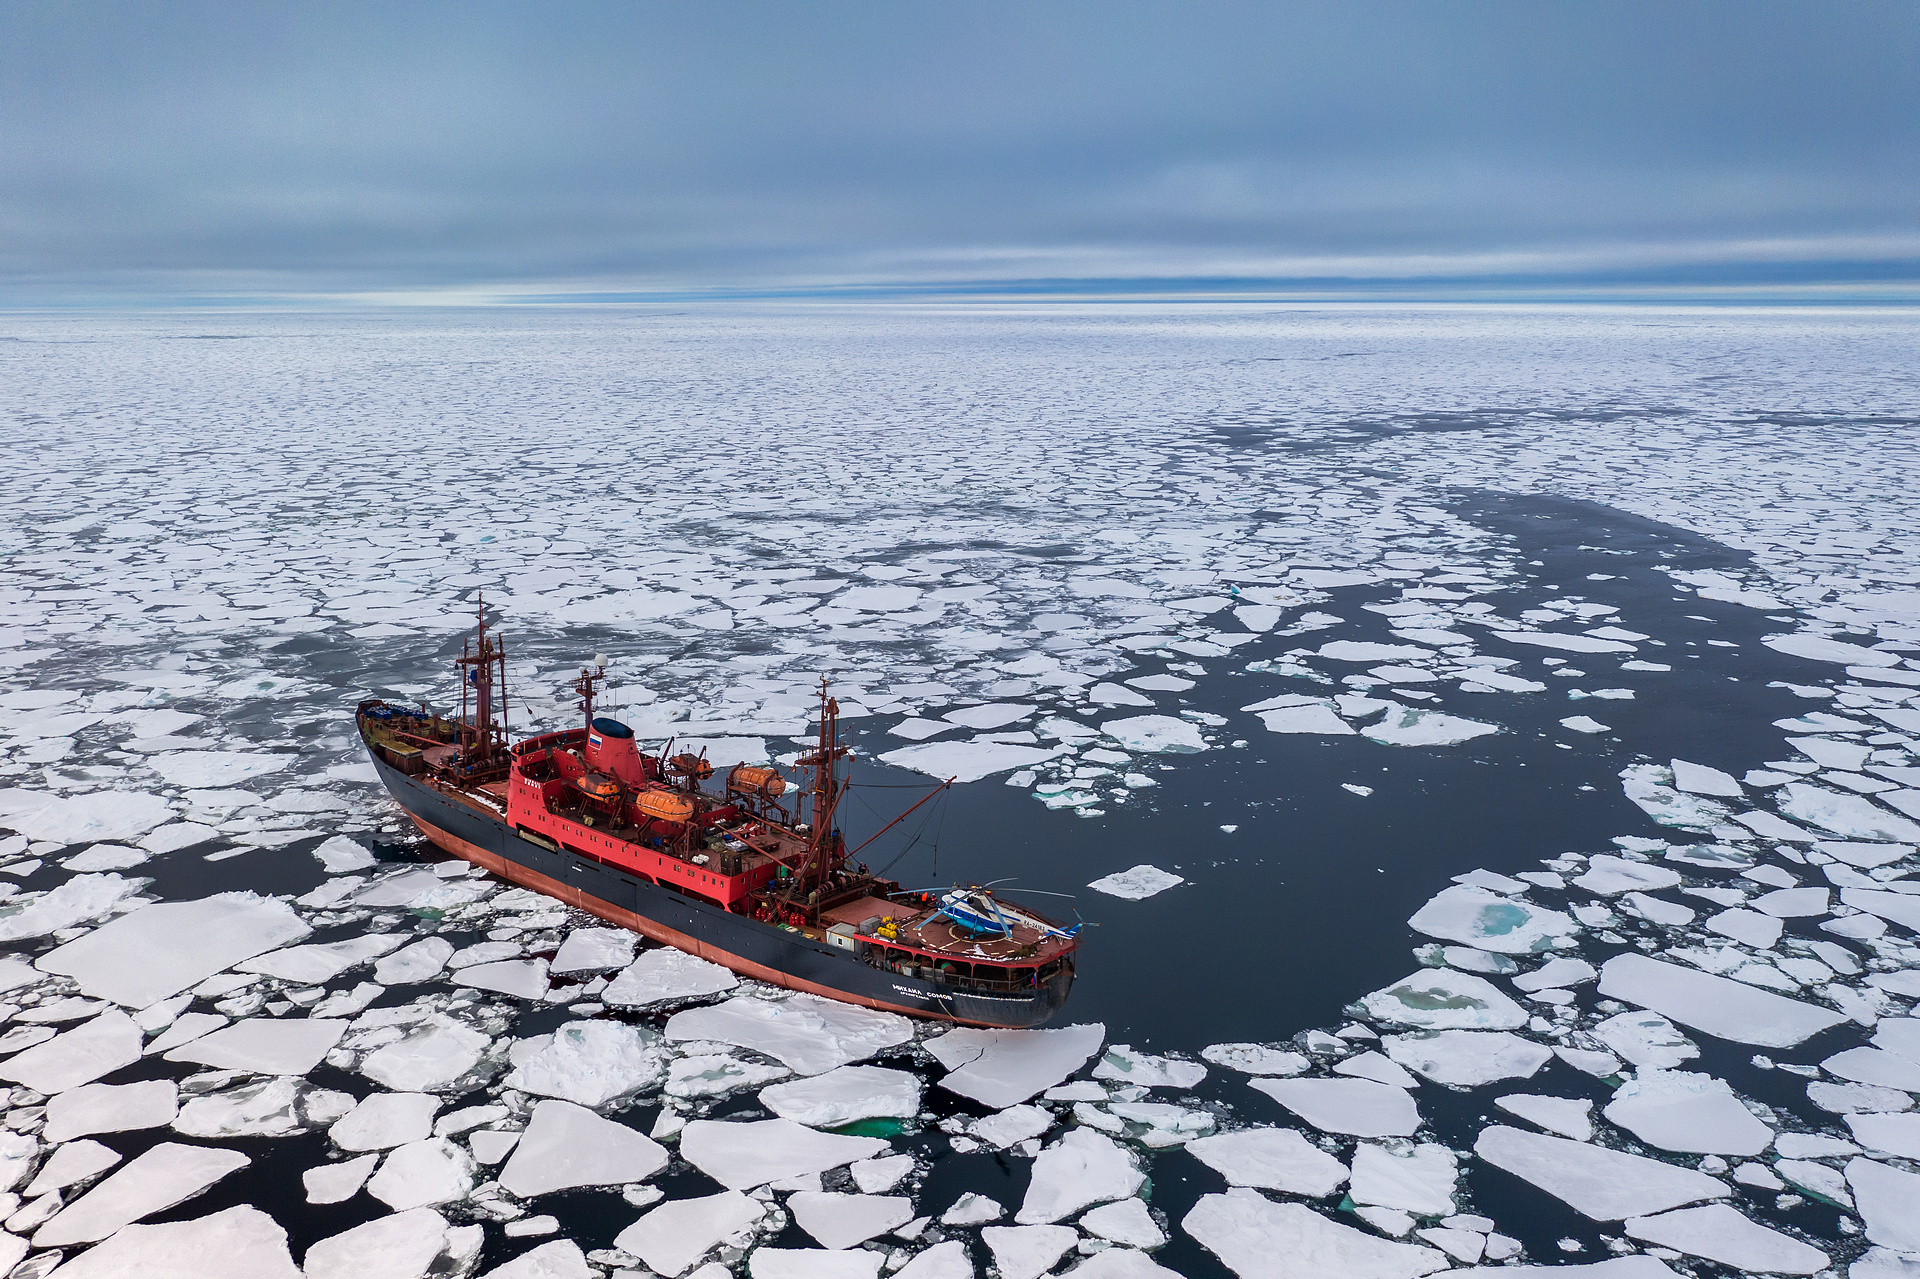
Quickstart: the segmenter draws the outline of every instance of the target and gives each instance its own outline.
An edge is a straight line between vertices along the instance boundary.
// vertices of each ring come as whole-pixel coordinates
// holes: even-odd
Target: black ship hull
[[[395,800],[433,844],[510,881],[754,979],[876,1009],[982,1027],[1027,1028],[1043,1025],[1063,1004],[1074,980],[1071,964],[1028,994],[979,993],[878,967],[859,956],[676,892],[582,853],[525,840],[509,823],[398,769],[370,751],[373,766]]]

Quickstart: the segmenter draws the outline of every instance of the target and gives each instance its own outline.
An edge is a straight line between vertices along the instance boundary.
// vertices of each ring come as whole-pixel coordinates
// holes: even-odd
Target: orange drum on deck
[[[691,797],[671,791],[649,790],[640,792],[635,801],[635,806],[642,815],[653,819],[683,824],[695,817],[696,805]]]
[[[729,791],[744,794],[762,795],[768,798],[776,798],[783,794],[787,786],[786,780],[773,767],[735,765],[730,771],[726,785]]]

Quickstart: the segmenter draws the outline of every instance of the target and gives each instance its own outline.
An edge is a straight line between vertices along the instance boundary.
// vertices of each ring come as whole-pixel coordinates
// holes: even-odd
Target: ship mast
[[[505,749],[506,733],[504,722],[495,723],[494,714],[495,695],[497,690],[502,722],[506,714],[504,645],[486,633],[484,594],[477,598],[477,639],[463,642],[463,652],[456,664],[461,671],[460,764],[467,770],[491,765]]]
[[[812,799],[806,859],[801,868],[795,894],[806,894],[817,890],[838,865],[842,848],[835,826],[838,804],[848,784],[837,776],[837,763],[850,752],[839,744],[837,726],[839,711],[837,700],[829,696],[827,679],[823,676],[820,682],[820,710],[816,748],[812,754],[797,761],[800,766],[810,766],[814,772],[810,794]]]

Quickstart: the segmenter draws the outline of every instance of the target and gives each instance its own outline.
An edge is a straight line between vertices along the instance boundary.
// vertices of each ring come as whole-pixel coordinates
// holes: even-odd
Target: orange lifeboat
[[[645,817],[657,820],[683,824],[692,820],[696,812],[696,806],[692,797],[669,790],[646,790],[639,793],[635,801],[635,808]]]
[[[697,782],[710,778],[713,773],[713,765],[703,757],[688,753],[674,755],[668,762],[669,770]]]
[[[592,798],[604,801],[610,801],[618,798],[620,791],[619,783],[612,778],[598,772],[589,772],[575,779],[573,784],[584,794]]]
[[[772,799],[782,796],[787,788],[787,780],[773,767],[740,765],[732,767],[727,777],[726,788],[729,793],[760,796]]]

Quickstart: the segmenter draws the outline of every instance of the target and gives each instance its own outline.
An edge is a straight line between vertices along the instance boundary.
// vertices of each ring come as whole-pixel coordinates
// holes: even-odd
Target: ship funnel
[[[589,769],[616,777],[630,786],[636,786],[649,779],[637,750],[632,729],[620,722],[606,717],[595,717],[591,722],[584,754]]]

